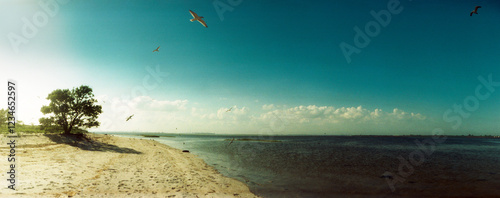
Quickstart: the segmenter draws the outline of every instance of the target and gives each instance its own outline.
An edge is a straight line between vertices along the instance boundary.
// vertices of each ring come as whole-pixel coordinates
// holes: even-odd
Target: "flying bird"
[[[159,46],[154,50],[152,51],[154,52],[159,52],[159,50],[160,46]]]
[[[207,27],[207,23],[206,25],[205,21],[201,18],[205,18],[203,16],[199,16],[194,12],[190,10],[189,11],[193,17],[193,19],[190,19],[191,22],[196,21],[200,22],[203,26]]]
[[[232,142],[236,139],[234,137],[229,144],[226,146],[228,146],[232,143],[234,143]]]
[[[232,107],[227,110],[225,111],[227,112],[231,111],[233,107]]]
[[[130,116],[125,120],[128,121],[134,116],[134,114]]]
[[[477,12],[480,7],[481,9],[481,6],[476,6],[474,10],[470,13],[470,17],[471,16],[475,13],[475,14],[479,14]]]

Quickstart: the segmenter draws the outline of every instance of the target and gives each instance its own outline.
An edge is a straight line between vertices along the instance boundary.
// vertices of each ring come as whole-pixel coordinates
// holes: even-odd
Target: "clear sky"
[[[18,83],[18,119],[28,123],[38,124],[41,106],[48,104],[47,95],[55,89],[68,89],[89,84],[104,109],[100,116],[101,126],[90,131],[195,132],[274,134],[418,134],[429,135],[436,127],[444,130],[446,134],[500,135],[500,85],[500,52],[500,0],[442,0],[351,0],[319,1],[291,0],[285,1],[239,0],[84,0],[1,0],[0,5],[0,48],[1,80],[5,82],[0,91],[6,94],[7,80],[12,79]],[[190,9],[203,17],[209,28],[191,21]],[[469,15],[476,5],[482,6],[474,16]],[[6,105],[7,95],[3,94],[0,102]],[[133,114],[133,118],[125,123],[126,118]],[[151,52],[159,46],[159,52]]]

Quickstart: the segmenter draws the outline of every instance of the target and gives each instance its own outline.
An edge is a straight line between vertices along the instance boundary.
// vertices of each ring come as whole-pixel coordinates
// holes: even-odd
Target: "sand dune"
[[[101,135],[90,134],[88,140],[80,140],[76,137],[63,137],[56,135],[26,135],[18,140],[17,184],[18,191],[14,191],[7,188],[7,182],[2,182],[0,197],[141,197],[257,197],[251,193],[246,185],[239,181],[225,177],[191,153],[186,153],[151,140],[143,140]],[[0,152],[4,153],[8,152],[6,145],[8,138],[3,136]],[[0,160],[0,167],[8,169],[8,160]],[[7,178],[6,172],[2,171],[1,178]]]

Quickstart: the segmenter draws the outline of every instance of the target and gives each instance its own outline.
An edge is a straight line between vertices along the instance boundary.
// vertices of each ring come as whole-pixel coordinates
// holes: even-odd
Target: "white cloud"
[[[281,115],[291,121],[294,122],[302,123],[315,121],[316,123],[323,122],[333,123],[346,122],[364,122],[377,121],[375,122],[386,121],[411,120],[423,120],[427,118],[419,113],[411,113],[405,112],[396,108],[390,113],[383,112],[381,109],[376,109],[372,111],[364,108],[362,106],[354,107],[345,107],[335,108],[331,106],[322,106],[311,105],[307,106],[298,106],[282,110],[267,111],[259,116],[260,119],[270,119],[276,115]]]
[[[262,107],[262,109],[267,111],[275,108],[274,104],[268,104],[270,105],[264,104]]]
[[[413,119],[422,120],[426,117],[418,113],[408,113],[396,108],[394,108],[392,113],[389,113],[388,115],[396,119],[402,120],[409,119]]]
[[[270,134],[294,133],[303,134],[321,134],[325,133],[330,134],[389,134],[393,133],[398,134],[404,133],[408,131],[422,130],[427,125],[423,125],[421,121],[426,120],[425,116],[419,113],[410,113],[396,108],[389,112],[385,112],[380,109],[369,110],[361,106],[355,107],[342,107],[336,108],[332,106],[319,106],[313,105],[305,106],[301,105],[296,107],[277,109],[264,111],[257,116],[253,116],[253,122],[255,126],[260,126],[261,130],[257,130]]]
[[[380,133],[384,134],[393,133],[400,134],[405,131],[413,130],[417,127],[424,126],[420,121],[428,119],[419,113],[406,112],[397,108],[387,112],[377,108],[372,110],[361,107],[337,107],[330,106],[302,105],[291,107],[287,107],[271,104],[267,104],[253,110],[246,106],[242,107],[234,106],[229,108],[225,107],[214,109],[207,106],[194,105],[186,100],[162,101],[143,96],[128,100],[120,100],[116,99],[112,102],[106,102],[107,109],[103,109],[106,115],[103,119],[110,118],[109,131],[136,131],[197,132],[232,133],[264,133],[269,135],[278,134],[321,134],[325,133],[332,134],[359,134]],[[135,114],[134,118],[128,122],[124,121],[126,115]],[[107,130],[103,126],[101,130]]]
[[[218,109],[217,114],[217,118],[220,119],[229,118],[235,120],[241,119],[241,118],[246,116],[248,114],[249,108],[245,107],[239,108],[236,106],[229,108],[222,108]],[[231,109],[230,111],[228,110]]]
[[[140,111],[168,111],[168,112],[181,110],[185,110],[187,108],[185,107],[188,102],[188,100],[177,100],[173,101],[163,100],[155,100],[148,96],[140,96],[135,98],[130,102],[130,106]]]
[[[101,124],[98,130],[101,131],[170,131],[174,130],[182,123],[188,122],[192,117],[188,115],[197,113],[198,109],[193,107],[188,109],[188,100],[175,100],[171,101],[167,100],[157,100],[147,96],[141,96],[131,99],[121,99],[116,97],[111,99],[108,96],[104,95],[95,98],[100,98],[99,103],[103,108],[103,113],[98,117]],[[125,121],[126,118],[132,114],[134,115],[130,121]]]

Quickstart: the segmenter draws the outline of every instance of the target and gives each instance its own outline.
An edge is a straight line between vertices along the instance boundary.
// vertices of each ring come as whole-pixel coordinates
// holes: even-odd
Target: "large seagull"
[[[470,17],[471,16],[475,13],[475,14],[479,14],[477,12],[479,7],[480,8],[482,7],[480,6],[476,6],[474,10],[470,13]]]
[[[199,16],[194,12],[190,10],[189,11],[193,17],[193,19],[190,19],[191,22],[196,21],[200,22],[203,26],[207,27],[207,25],[203,20],[202,18],[204,18],[203,16]]]

